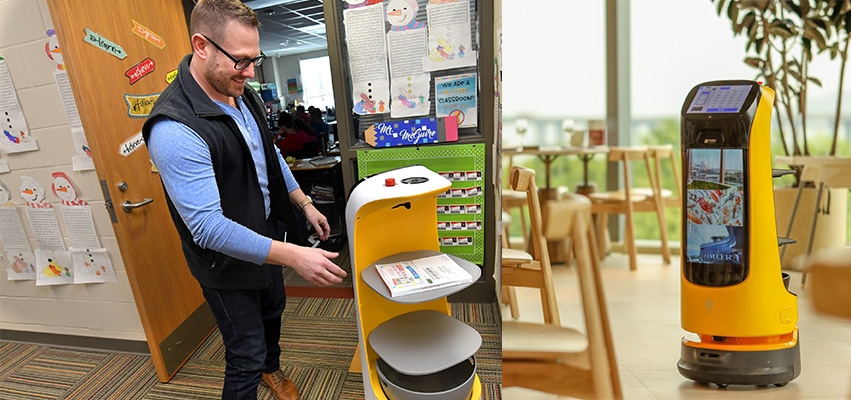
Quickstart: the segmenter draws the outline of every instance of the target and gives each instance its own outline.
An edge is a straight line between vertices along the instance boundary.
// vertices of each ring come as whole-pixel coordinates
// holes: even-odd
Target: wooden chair
[[[521,231],[523,234],[519,243],[512,243],[511,236],[506,236],[509,246],[507,247],[516,248],[525,248],[528,244],[528,238],[529,226],[527,221],[525,208],[527,203],[526,193],[503,188],[502,191],[502,210],[510,215],[513,210],[517,210],[518,212]]]
[[[528,256],[528,260],[531,261],[531,256],[524,252],[515,253],[510,247],[509,236],[509,232],[512,219],[509,213],[503,210],[501,223],[502,227],[502,240],[501,238],[502,250],[501,257],[514,258]],[[519,317],[519,309],[514,288],[502,284],[501,299],[503,303],[509,306],[511,317],[515,318]]]
[[[656,212],[661,238],[661,254],[665,263],[670,263],[670,251],[668,246],[667,231],[662,196],[662,191],[658,184],[651,166],[650,149],[644,146],[634,147],[611,147],[607,159],[620,165],[622,178],[622,188],[617,190],[597,192],[588,195],[592,202],[592,213],[598,215],[597,224],[598,246],[606,244],[606,228],[609,214],[623,214],[625,218],[625,230],[622,241],[626,252],[629,258],[629,270],[637,270],[637,251],[635,241],[634,212]],[[650,183],[649,194],[640,194],[633,186],[631,165],[637,162],[643,162]],[[604,253],[602,246],[598,252],[601,257]]]
[[[529,252],[515,249],[503,248],[501,260],[502,286],[507,287],[503,291],[503,302],[510,305],[512,301],[516,301],[512,287],[526,287],[539,289],[540,293],[545,323],[559,325],[560,320],[555,295],[550,261],[546,241],[543,235],[541,207],[538,196],[538,191],[535,181],[535,171],[525,167],[513,166],[510,171],[510,185],[513,190],[525,193],[527,201],[526,206],[528,210],[530,226],[529,241]],[[516,317],[516,305],[512,312],[512,316]]]
[[[679,169],[672,145],[653,145],[647,146],[649,158],[653,167],[653,177],[660,191],[664,208],[682,208],[682,182],[680,179]],[[643,195],[650,196],[654,196],[653,187],[643,187],[641,188],[635,188],[633,192]],[[665,188],[665,182],[674,182],[673,190]],[[670,179],[663,179],[663,176],[667,176],[666,172],[670,172]]]
[[[529,227],[527,221],[525,208],[527,203],[527,200],[525,192],[514,190],[510,187],[503,187],[501,191],[501,202],[502,210],[510,215],[514,209],[518,214],[522,234],[520,243],[513,244],[510,236],[505,236],[509,246],[503,246],[509,248],[518,248],[525,249],[528,245],[528,237]],[[513,156],[508,156],[508,170],[510,171],[513,166]]]
[[[670,264],[670,252],[666,220],[665,209],[669,208],[682,209],[682,183],[679,178],[678,168],[672,145],[647,145],[648,161],[652,167],[648,169],[650,187],[641,187],[633,189],[634,193],[648,197],[648,201],[638,203],[635,211],[644,212],[656,212],[659,223],[661,248],[663,259],[666,264]],[[665,182],[674,181],[673,190],[665,188]],[[663,176],[670,176],[670,179],[663,179]],[[663,159],[665,164],[670,164],[663,167]]]
[[[585,325],[584,333],[577,329],[555,325],[503,320],[502,341],[502,383],[504,387],[518,386],[557,395],[593,399],[619,399],[623,398],[603,288],[593,244],[594,239],[590,200],[576,194],[565,199],[548,203],[550,222],[556,215],[561,223],[549,223],[549,233],[555,235],[560,231],[569,231],[571,244],[576,260],[577,273]]]

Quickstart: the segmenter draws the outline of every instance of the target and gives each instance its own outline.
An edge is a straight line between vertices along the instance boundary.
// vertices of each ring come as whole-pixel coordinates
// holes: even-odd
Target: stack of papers
[[[315,184],[311,189],[311,196],[316,202],[325,203],[333,203],[335,199],[334,198],[334,190],[332,186],[324,184]]]
[[[472,282],[472,275],[446,254],[384,264],[376,264],[375,267],[378,274],[387,286],[393,297],[458,285]]]

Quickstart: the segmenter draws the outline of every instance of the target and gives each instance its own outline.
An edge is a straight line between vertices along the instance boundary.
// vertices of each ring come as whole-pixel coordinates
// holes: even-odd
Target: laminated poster
[[[473,127],[477,126],[477,91],[476,74],[466,74],[454,76],[435,78],[435,89],[436,113],[437,117],[454,116],[457,118],[459,127]]]

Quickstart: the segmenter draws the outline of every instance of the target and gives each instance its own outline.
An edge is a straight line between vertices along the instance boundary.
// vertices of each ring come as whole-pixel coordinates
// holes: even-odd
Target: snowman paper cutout
[[[52,186],[53,193],[60,199],[63,205],[68,206],[84,206],[89,204],[84,199],[78,199],[78,192],[75,186],[64,172],[55,172],[51,175],[54,179]]]
[[[427,23],[415,20],[419,7],[416,0],[390,0],[387,5],[385,15],[387,20],[391,25],[391,31],[399,31],[424,28]]]
[[[0,180],[0,206],[12,206],[13,204],[11,201],[11,192],[7,186]]]
[[[45,46],[45,50],[48,57],[49,58],[57,63],[57,70],[65,70],[64,61],[61,50],[58,40],[55,29],[50,29],[46,31],[48,37],[48,41]]]
[[[21,183],[19,189],[21,198],[26,202],[28,207],[33,208],[52,208],[51,204],[45,202],[45,191],[42,185],[34,178],[30,176],[20,176]]]

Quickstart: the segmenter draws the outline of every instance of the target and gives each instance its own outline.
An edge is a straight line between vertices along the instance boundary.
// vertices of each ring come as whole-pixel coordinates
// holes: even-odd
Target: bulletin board
[[[389,170],[414,165],[422,165],[452,181],[450,189],[445,193],[438,196],[437,216],[440,251],[457,256],[478,265],[483,265],[484,259],[485,229],[485,197],[484,193],[486,164],[484,144],[454,144],[413,147],[405,147],[358,151],[357,161],[359,179]]]
[[[370,143],[365,133],[377,124],[399,121],[415,118],[438,118],[453,117],[457,122],[458,136],[471,138],[484,136],[479,129],[481,112],[480,89],[482,79],[479,75],[479,39],[477,32],[479,21],[478,0],[397,0],[391,1],[351,0],[338,16],[345,80],[350,84],[344,88],[352,109],[338,111],[338,115],[350,115],[353,120],[352,143]],[[408,15],[400,23],[392,12],[399,8],[406,10],[401,15]]]

